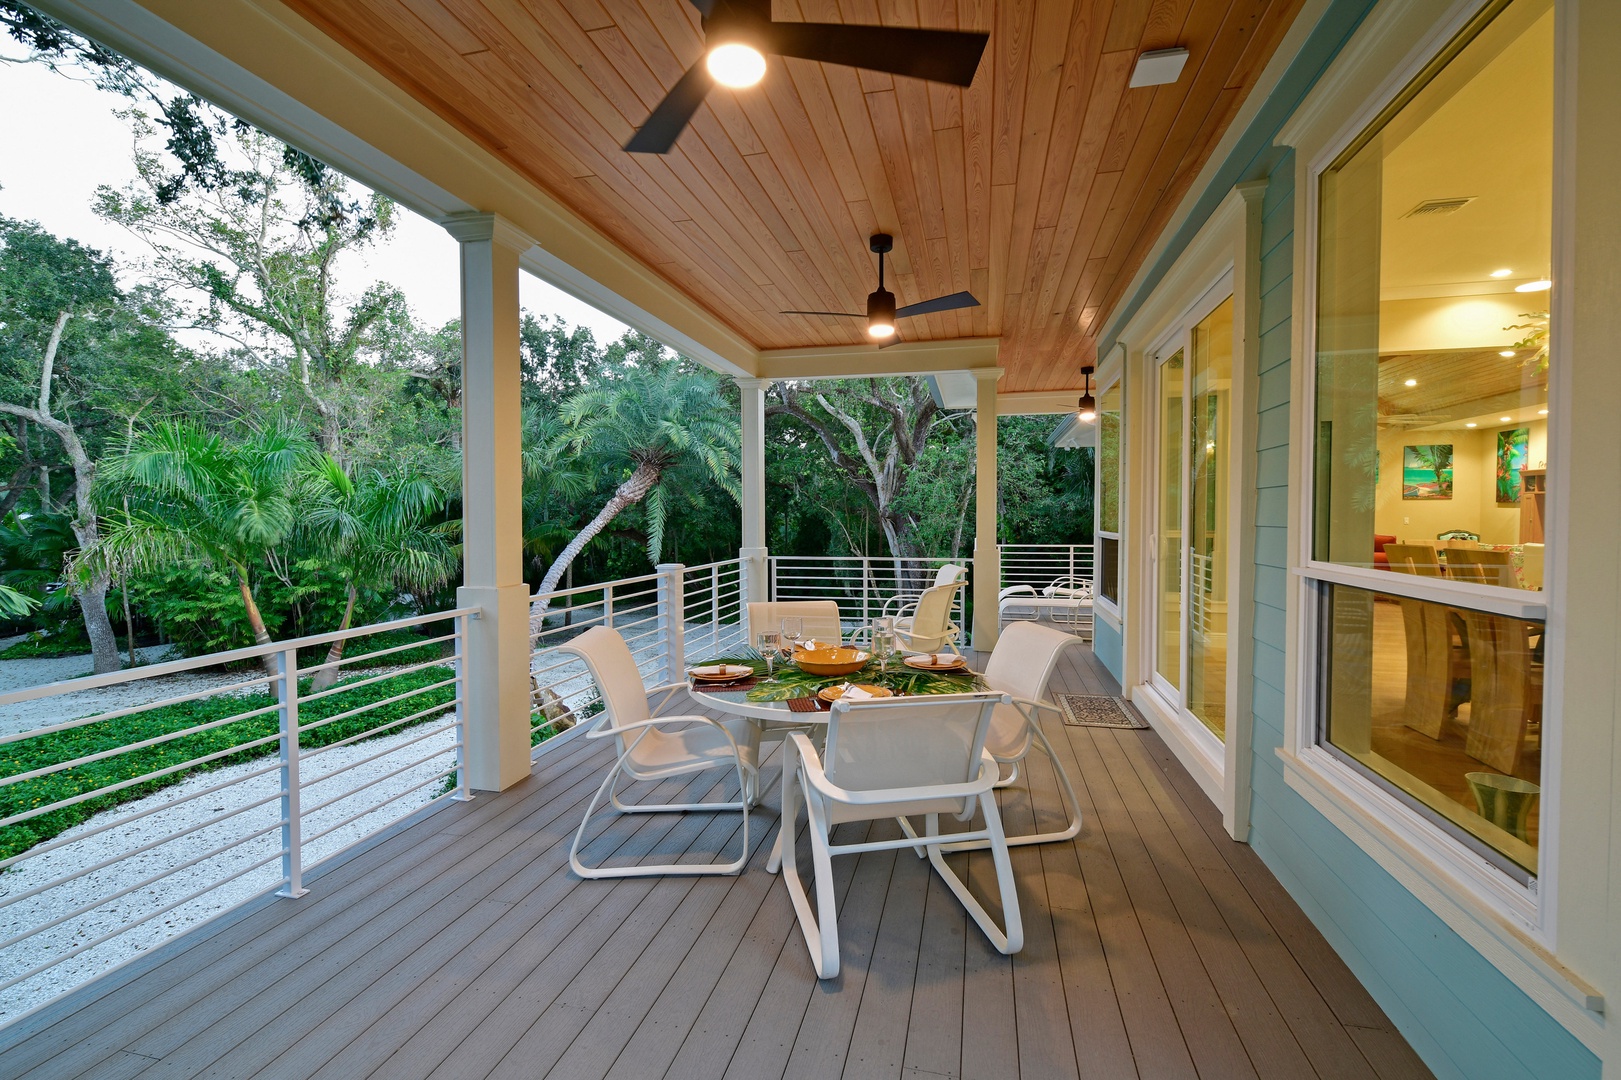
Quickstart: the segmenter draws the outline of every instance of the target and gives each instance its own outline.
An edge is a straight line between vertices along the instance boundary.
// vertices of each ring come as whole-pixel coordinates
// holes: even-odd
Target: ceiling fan
[[[896,343],[896,320],[900,318],[975,307],[980,306],[978,300],[969,292],[959,292],[897,308],[895,295],[884,287],[885,255],[893,249],[893,237],[889,234],[879,233],[871,236],[869,242],[870,249],[878,255],[878,288],[868,296],[865,316],[859,313],[816,311],[783,311],[778,314],[862,318],[867,318],[867,335],[881,342],[880,348]]]
[[[714,83],[736,88],[751,86],[764,77],[766,54],[832,63],[967,87],[971,84],[989,36],[984,33],[880,26],[771,21],[771,0],[689,0],[702,16],[707,54],[684,73],[625,147],[626,151],[663,154],[669,151]]]

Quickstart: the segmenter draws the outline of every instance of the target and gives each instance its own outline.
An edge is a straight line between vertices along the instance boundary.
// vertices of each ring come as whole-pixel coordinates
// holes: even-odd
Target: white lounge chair
[[[600,690],[603,712],[586,737],[615,739],[620,754],[590,802],[570,848],[570,865],[581,878],[730,874],[740,872],[749,853],[748,822],[750,805],[758,801],[758,731],[743,719],[720,721],[697,715],[656,716],[647,704],[649,695],[664,693],[659,709],[687,684],[677,683],[646,689],[633,656],[619,632],[597,625],[558,649],[582,658]],[[623,813],[742,811],[742,852],[736,860],[722,864],[675,864],[586,867],[578,856],[586,828],[605,793],[614,810]],[[614,789],[622,773],[635,781],[660,780],[722,768],[736,769],[740,788],[738,801],[671,804],[624,804]]]
[[[1005,787],[1017,781],[1021,765],[1033,746],[1039,746],[1052,762],[1068,821],[1063,830],[1008,837],[1007,843],[1012,846],[1070,840],[1079,833],[1083,818],[1071,782],[1039,723],[1040,711],[1060,712],[1059,708],[1044,697],[1061,652],[1081,640],[1052,627],[1026,622],[1008,626],[1001,634],[982,676],[989,689],[1008,695],[1011,703],[996,705],[985,749],[1002,766],[1012,766],[1008,776],[998,780],[997,787]],[[985,847],[983,841],[948,845],[946,851]]]
[[[781,834],[767,870],[781,870],[819,978],[835,978],[840,968],[837,916],[831,867],[832,856],[878,850],[912,848],[927,859],[1000,953],[1011,954],[1022,949],[1022,925],[1009,854],[993,792],[998,766],[984,748],[994,708],[1012,701],[1006,694],[975,694],[889,699],[855,704],[835,702],[828,725],[825,755],[819,755],[809,737],[796,733],[785,742]],[[1002,930],[944,860],[941,847],[948,842],[981,842],[991,850],[1006,928]],[[850,844],[832,844],[829,833],[842,822],[899,818],[907,835],[897,839]],[[802,800],[807,810],[816,895],[815,909],[800,877],[797,859],[797,812]],[[939,815],[948,813],[967,821],[977,809],[984,817],[983,829],[940,836]],[[903,818],[922,814],[926,825],[919,836]]]

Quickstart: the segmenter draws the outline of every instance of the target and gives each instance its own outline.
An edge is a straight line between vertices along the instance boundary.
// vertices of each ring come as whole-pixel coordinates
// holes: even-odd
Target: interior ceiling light
[[[1548,415],[1549,410],[1545,408],[1538,410],[1538,416],[1544,416]]]
[[[1503,268],[1492,271],[1489,276],[1492,278],[1505,278],[1511,276],[1513,271],[1507,268]]]
[[[799,58],[967,87],[972,84],[988,40],[987,33],[834,23],[773,22],[771,0],[689,0],[700,15],[707,53],[681,76],[626,145],[626,151],[663,154],[670,150],[714,84],[745,88],[758,82],[765,72],[765,55]]]
[[[885,257],[893,248],[893,236],[879,232],[869,238],[869,247],[878,257],[878,288],[868,296],[866,314],[843,312],[788,310],[778,314],[858,318],[866,318],[868,336],[893,344],[897,343],[895,321],[900,318],[977,307],[980,303],[971,293],[964,291],[897,308],[895,295],[884,287],[885,273]]]
[[[1178,80],[1189,58],[1189,50],[1183,46],[1167,49],[1148,51],[1139,55],[1128,82],[1129,88],[1171,84]]]
[[[1506,423],[1512,421],[1512,417],[1508,416],[1500,416],[1500,422]]]
[[[1513,358],[1516,354],[1515,350],[1509,349],[1500,350],[1499,355],[1506,358]]]
[[[1477,423],[1469,422],[1464,425],[1467,428],[1475,428],[1478,426]]]
[[[732,42],[717,46],[708,53],[705,63],[710,74],[719,84],[735,89],[747,88],[759,82],[765,74],[766,64],[763,55],[752,46],[738,42]]]
[[[1405,386],[1410,388],[1418,385],[1416,378],[1410,378],[1404,381]]]
[[[1081,368],[1085,381],[1083,393],[1078,402],[1078,417],[1082,422],[1091,423],[1096,420],[1096,402],[1090,390],[1090,377],[1095,369],[1093,365],[1085,365]]]
[[[1535,281],[1524,283],[1515,287],[1515,291],[1521,293],[1527,293],[1545,291],[1551,289],[1553,283],[1547,279],[1540,279]]]

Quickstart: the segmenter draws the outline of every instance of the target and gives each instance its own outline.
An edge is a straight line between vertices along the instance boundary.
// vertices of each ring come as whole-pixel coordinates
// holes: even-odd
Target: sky
[[[38,222],[49,231],[113,254],[119,266],[129,266],[148,253],[142,240],[118,226],[103,221],[90,210],[94,192],[101,183],[121,187],[134,179],[131,133],[114,112],[131,104],[128,100],[34,64],[0,62],[0,215]],[[384,279],[401,289],[420,322],[436,327],[460,315],[457,245],[442,228],[404,209],[391,239],[365,252],[347,254],[338,264],[344,293],[358,297],[371,282]],[[520,298],[524,308],[537,314],[554,314],[571,324],[589,326],[600,345],[619,338],[626,326],[525,272],[521,277]],[[0,56],[22,56],[21,48],[8,41],[0,47]]]

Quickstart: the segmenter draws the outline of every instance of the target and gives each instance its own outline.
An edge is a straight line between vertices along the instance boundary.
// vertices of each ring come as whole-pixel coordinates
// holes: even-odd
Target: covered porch
[[[1047,730],[1076,786],[1087,825],[1074,842],[1016,849],[1014,859],[1028,938],[1017,956],[997,955],[924,862],[889,851],[836,861],[845,963],[839,979],[817,983],[784,888],[762,868],[775,831],[778,772],[771,757],[749,867],[736,878],[581,881],[568,872],[568,840],[611,755],[605,746],[567,734],[542,745],[531,774],[504,792],[430,808],[308,876],[309,895],[297,902],[266,896],[131,963],[0,1032],[0,1072],[9,1077],[252,1075],[319,1076],[816,1077],[1422,1077],[1430,1075],[1391,1023],[1248,846],[1230,840],[1216,810],[1153,732],[1070,726],[1051,719]],[[705,862],[734,839],[735,817],[697,815],[674,821],[598,818],[591,856]],[[1001,795],[1010,830],[1058,812],[1051,770],[1035,757],[1025,778]],[[1116,695],[1120,688],[1087,648],[1066,652],[1049,692]],[[989,859],[960,854],[970,882],[982,892]]]

